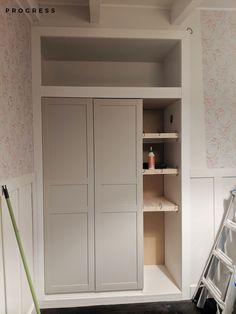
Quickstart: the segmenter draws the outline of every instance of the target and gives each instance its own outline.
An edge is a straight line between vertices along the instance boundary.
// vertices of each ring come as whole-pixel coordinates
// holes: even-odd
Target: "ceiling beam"
[[[97,24],[99,24],[100,20],[100,15],[101,1],[99,0],[89,0],[89,4],[90,18],[90,23]]]
[[[37,2],[35,1],[37,0],[16,0],[20,8],[21,7],[23,9],[25,14],[32,24],[35,22],[38,22],[40,18],[39,15],[39,7]],[[36,13],[34,13],[33,14],[32,9],[36,9]],[[27,9],[29,9],[29,12],[27,12]]]
[[[181,25],[184,21],[196,8],[200,7],[202,0],[175,0],[172,6],[171,11],[171,24],[177,25]]]

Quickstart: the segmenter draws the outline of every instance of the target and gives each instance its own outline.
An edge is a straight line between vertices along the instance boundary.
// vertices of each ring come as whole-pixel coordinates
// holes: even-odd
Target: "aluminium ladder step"
[[[218,304],[221,308],[223,311],[225,307],[225,303],[222,299],[222,294],[221,292],[209,278],[207,279],[203,277],[202,280],[202,282],[207,289]]]
[[[234,265],[232,259],[228,258],[230,257],[226,255],[221,249],[218,248],[213,251],[214,256],[218,258],[221,262],[225,264],[231,273],[234,271]]]
[[[232,221],[229,219],[227,219],[224,225],[231,230],[235,232],[236,232],[236,223]]]

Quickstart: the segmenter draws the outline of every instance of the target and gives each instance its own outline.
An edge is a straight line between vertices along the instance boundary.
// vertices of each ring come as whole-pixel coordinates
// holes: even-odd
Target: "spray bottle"
[[[150,150],[148,156],[148,169],[155,169],[155,155],[152,150],[152,147],[150,147]]]

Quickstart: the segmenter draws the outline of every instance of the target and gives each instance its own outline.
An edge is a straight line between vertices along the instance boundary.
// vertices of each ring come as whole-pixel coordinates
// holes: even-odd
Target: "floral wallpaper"
[[[30,36],[31,38],[30,23],[24,14],[9,14],[5,13],[5,7],[17,6],[14,0],[1,0],[0,3],[0,182],[4,179],[20,176],[28,173],[33,172],[33,141],[32,118],[32,98],[31,75],[31,57]]]
[[[207,154],[207,163],[209,168],[227,168],[236,167],[236,12],[230,11],[203,11],[201,16],[202,24],[203,71],[206,128]]]

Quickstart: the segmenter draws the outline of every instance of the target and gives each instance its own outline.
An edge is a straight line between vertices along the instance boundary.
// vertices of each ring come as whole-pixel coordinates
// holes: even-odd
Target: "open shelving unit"
[[[151,145],[156,158],[157,165],[155,169],[143,169],[143,203],[144,225],[144,257],[145,271],[151,271],[154,279],[162,276],[160,272],[165,269],[165,278],[169,286],[178,290],[176,284],[177,280],[172,278],[170,265],[173,261],[169,259],[172,242],[174,238],[178,239],[181,229],[180,219],[181,215],[181,126],[181,99],[159,99],[148,99],[144,100],[143,107],[143,162],[147,164],[148,154]],[[182,250],[177,244],[176,250]],[[163,163],[163,168],[156,168],[162,165]]]

